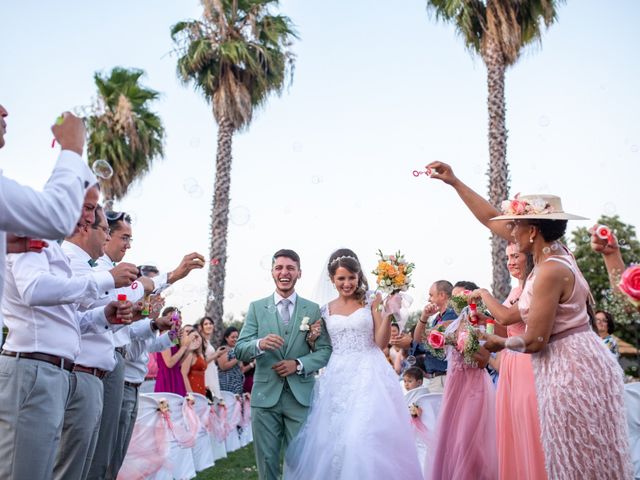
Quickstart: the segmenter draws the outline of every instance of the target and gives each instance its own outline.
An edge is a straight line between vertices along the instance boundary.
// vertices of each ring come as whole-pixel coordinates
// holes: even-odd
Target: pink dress
[[[616,360],[596,334],[591,330],[586,309],[589,287],[571,256],[558,257],[554,256],[546,260],[561,263],[575,279],[574,288],[568,300],[558,305],[549,343],[543,350],[531,355],[539,407],[542,441],[548,478],[555,480],[572,479],[633,479],[629,448],[623,396],[623,373]],[[535,268],[527,282],[518,303],[523,319],[527,323],[535,279]]]
[[[496,395],[496,415],[497,445],[499,468],[499,479],[504,480],[543,480],[547,478],[545,469],[544,454],[542,447],[535,383],[530,355],[504,349],[500,354],[500,373]],[[508,337],[524,334],[526,328],[523,322],[507,326]],[[520,297],[521,291],[520,287],[514,287],[504,304],[508,307]]]
[[[172,368],[168,368],[160,352],[159,351],[156,355],[158,370],[154,390],[156,392],[168,392],[177,394],[182,396],[186,396],[186,390],[183,377],[181,371],[181,362],[177,362]],[[172,355],[176,353],[181,348],[177,345],[173,345],[170,350]]]
[[[441,410],[439,415],[437,431],[437,443],[434,454],[429,457],[434,459],[431,471],[426,477],[435,480],[495,480],[498,475],[496,448],[495,395],[494,387],[486,369],[475,368],[466,364],[461,354],[455,348],[449,347],[447,376]],[[448,328],[456,328],[456,320]]]

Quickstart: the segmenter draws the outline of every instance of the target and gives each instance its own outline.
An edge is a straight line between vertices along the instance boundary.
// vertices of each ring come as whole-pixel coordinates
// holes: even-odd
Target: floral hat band
[[[580,216],[567,213],[563,210],[560,197],[553,195],[522,195],[518,194],[511,200],[504,200],[501,205],[502,215],[492,218],[491,220],[539,219],[556,220],[586,220],[587,218]]]

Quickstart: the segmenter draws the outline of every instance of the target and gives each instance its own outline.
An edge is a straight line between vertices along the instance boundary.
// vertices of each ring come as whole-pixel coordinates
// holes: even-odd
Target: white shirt
[[[116,365],[116,360],[114,349],[113,331],[110,329],[103,332],[95,333],[81,333],[81,348],[75,362],[85,367],[98,368],[107,371],[113,370]],[[106,294],[115,288],[114,279],[109,271],[100,271],[96,268],[92,268],[89,264],[91,258],[87,252],[77,245],[68,241],[64,241],[61,247],[69,259],[72,272],[77,276],[92,276],[101,288],[98,293],[99,297],[91,306],[95,307],[107,304],[111,299]]]
[[[172,343],[167,332],[164,334],[143,340],[132,340],[130,344],[127,348],[127,354],[125,360],[125,381],[133,383],[142,383],[148,371],[147,367],[149,358],[149,352],[160,352],[171,347]]]
[[[38,238],[62,238],[72,233],[80,216],[86,188],[95,184],[97,179],[79,155],[71,151],[63,150],[42,192],[37,192],[10,179],[3,176],[0,169],[0,301],[2,298],[5,272],[6,232]],[[0,314],[0,342],[2,338],[2,318]]]
[[[5,295],[2,304],[2,309],[9,332],[4,348],[11,351],[22,352],[40,352],[75,360],[80,351],[80,334],[85,331],[102,332],[111,328],[106,320],[103,306],[83,312],[78,312],[78,304],[89,305],[98,297],[100,289],[96,281],[90,276],[74,276],[68,259],[56,241],[50,241],[49,246],[40,253],[11,254],[7,256]]]

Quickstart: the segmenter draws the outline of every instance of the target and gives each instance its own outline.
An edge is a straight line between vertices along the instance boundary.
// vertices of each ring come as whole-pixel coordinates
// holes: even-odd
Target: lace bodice
[[[349,315],[331,314],[327,304],[320,309],[324,320],[331,340],[333,350],[332,355],[348,354],[378,347],[374,341],[374,325],[371,310],[369,306],[362,307]]]

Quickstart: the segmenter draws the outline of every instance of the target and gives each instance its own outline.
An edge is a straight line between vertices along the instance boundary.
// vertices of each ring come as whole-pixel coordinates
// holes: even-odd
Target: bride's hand
[[[373,312],[379,312],[380,310],[379,308],[382,303],[382,297],[381,293],[377,292],[374,299],[371,304],[372,313]]]
[[[307,335],[307,341],[312,342],[313,342],[321,335],[322,329],[322,321],[323,320],[319,319],[318,320],[310,325],[310,327],[309,331]]]

